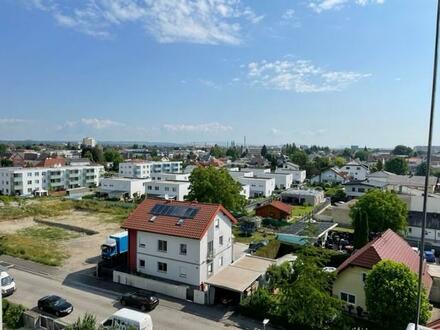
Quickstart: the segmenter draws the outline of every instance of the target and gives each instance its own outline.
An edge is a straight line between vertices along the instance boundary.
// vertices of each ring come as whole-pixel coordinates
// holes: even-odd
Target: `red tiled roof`
[[[426,326],[431,329],[436,330],[440,330],[440,319],[436,320],[427,324]]]
[[[379,261],[387,259],[402,263],[408,266],[414,273],[418,274],[419,264],[419,256],[404,239],[390,229],[389,229],[383,233],[383,234],[356,251],[345,261],[337,269],[338,273],[342,271],[349,266],[358,266],[370,269]],[[424,263],[423,280],[425,287],[429,290],[433,281],[428,273],[428,271],[426,263]]]
[[[217,214],[221,212],[235,224],[237,221],[233,215],[220,204],[210,204],[194,202],[187,202],[171,201],[156,199],[146,199],[133,211],[123,223],[122,228],[155,233],[159,234],[183,237],[194,239],[202,239]],[[154,216],[150,212],[156,204],[174,205],[187,206],[199,209],[193,219],[187,219],[180,225],[176,225],[178,218],[171,216],[157,215],[154,222],[148,221]]]
[[[64,166],[65,164],[65,159],[61,157],[58,157],[54,158],[47,158],[41,161],[38,165],[40,166],[47,167]]]
[[[267,206],[270,205],[285,213],[289,215],[291,215],[293,208],[293,206],[287,204],[280,201],[273,201],[269,204],[268,204],[260,206],[262,208]]]

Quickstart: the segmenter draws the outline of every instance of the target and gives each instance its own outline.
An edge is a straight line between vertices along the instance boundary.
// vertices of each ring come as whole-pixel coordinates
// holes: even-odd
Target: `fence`
[[[62,330],[68,327],[68,324],[60,320],[51,318],[52,317],[44,316],[32,311],[27,311],[23,313],[24,324],[24,328],[31,329],[37,329],[58,330]]]

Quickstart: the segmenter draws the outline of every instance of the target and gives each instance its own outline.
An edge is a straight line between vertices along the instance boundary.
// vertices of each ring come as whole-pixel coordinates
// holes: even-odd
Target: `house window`
[[[146,244],[144,243],[139,243],[139,247],[141,248],[145,248],[146,246]]]
[[[219,259],[219,267],[223,266],[223,257],[222,255]]]
[[[208,264],[208,272],[210,275],[213,271],[213,263],[212,262]]]
[[[175,192],[176,192],[176,188],[172,188],[172,191]]]
[[[158,263],[158,271],[161,272],[167,272],[167,263],[159,262]]]
[[[412,233],[412,228],[410,226],[408,229],[409,234],[410,233]]]
[[[358,192],[365,192],[365,189],[363,188],[358,188]]]
[[[179,277],[186,278],[187,276],[186,269],[183,267],[179,267]]]
[[[223,236],[219,236],[219,245],[223,245]]]
[[[29,184],[32,184],[32,181],[31,180],[26,182]]]
[[[30,177],[32,176],[32,173],[28,172],[30,173],[27,173],[27,176]]]
[[[365,283],[367,277],[367,273],[364,272],[361,274],[362,278],[362,283]]]
[[[147,188],[148,190],[152,190],[152,186],[148,186]]]
[[[341,300],[347,303],[351,304],[355,304],[355,296],[347,293],[341,292],[340,294]]]
[[[169,187],[165,187],[165,191],[169,191]]]
[[[155,189],[156,191],[159,190],[159,186],[155,186]]]
[[[219,228],[219,224],[220,222],[218,218],[215,220],[215,228]]]
[[[141,268],[145,268],[145,260],[141,259],[139,261],[139,267]]]
[[[186,255],[187,253],[187,244],[180,244],[180,254],[182,255]]]
[[[159,240],[158,243],[158,250],[162,252],[167,252],[167,241],[161,240]]]
[[[352,187],[352,191],[355,192],[356,190],[356,188],[354,187]]]

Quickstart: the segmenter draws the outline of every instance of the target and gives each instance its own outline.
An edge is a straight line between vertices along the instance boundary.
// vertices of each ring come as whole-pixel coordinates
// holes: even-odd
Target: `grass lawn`
[[[312,206],[305,206],[299,205],[295,205],[293,206],[292,217],[297,218],[299,218],[307,214],[309,214],[313,211],[314,207]]]
[[[236,226],[233,226],[232,230],[234,237],[234,241],[237,242],[247,244],[251,243],[253,241],[259,241],[264,239],[271,240],[275,238],[275,234],[269,234],[258,232],[258,231],[254,233],[250,236],[245,236],[240,233],[240,228]]]
[[[133,203],[114,202],[91,200],[70,200],[54,197],[43,197],[30,199],[16,198],[2,200],[4,205],[0,207],[0,220],[8,220],[19,219],[29,217],[40,217],[44,218],[58,216],[64,212],[72,209],[110,215],[110,217],[105,217],[106,221],[113,221],[118,223],[122,222],[137,205]]]
[[[74,238],[79,237],[79,234],[59,228],[40,225],[36,225],[28,228],[17,231],[15,234],[8,234],[0,237],[0,249],[2,253],[52,266],[59,266],[62,264],[63,260],[69,257],[68,253],[63,249],[63,245],[59,243],[63,241]]]

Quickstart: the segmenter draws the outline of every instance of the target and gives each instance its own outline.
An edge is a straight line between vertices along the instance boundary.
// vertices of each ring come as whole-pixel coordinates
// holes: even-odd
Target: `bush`
[[[274,240],[269,241],[268,245],[265,246],[257,250],[255,254],[256,256],[274,259],[277,257],[280,246],[280,242],[278,240],[274,239]]]
[[[264,218],[262,222],[263,226],[268,226],[277,228],[285,226],[290,224],[287,222],[282,220],[278,220],[270,218]]]
[[[81,320],[80,316],[72,325],[67,328],[69,330],[95,330],[96,328],[96,318],[93,314],[86,313]]]
[[[259,288],[254,293],[242,300],[240,304],[240,312],[245,315],[258,319],[262,319],[266,318],[270,316],[270,307],[274,304],[273,297],[268,290],[263,288]]]
[[[3,318],[3,322],[7,325],[7,327],[11,329],[15,329],[23,327],[24,324],[23,319],[23,314],[25,310],[26,310],[24,306],[11,303],[7,302],[6,305],[6,309],[3,308],[4,312]],[[5,302],[5,300],[2,301]]]

